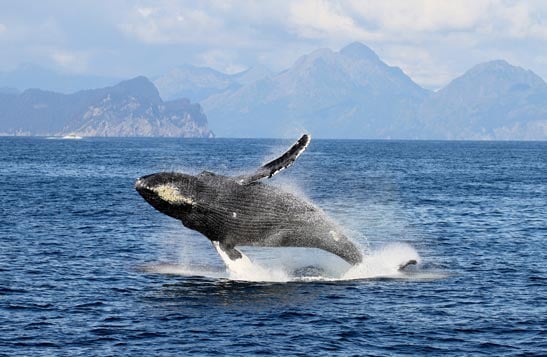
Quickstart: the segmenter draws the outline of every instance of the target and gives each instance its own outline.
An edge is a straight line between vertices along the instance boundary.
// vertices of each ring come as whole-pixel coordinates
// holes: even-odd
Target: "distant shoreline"
[[[378,139],[376,138],[320,138],[314,137],[313,141],[359,141],[382,142],[430,142],[449,143],[453,142],[470,143],[512,143],[516,142],[531,143],[535,142],[540,143],[547,143],[547,140],[527,140],[483,139],[410,139],[385,138]],[[79,136],[78,140],[93,139],[169,139],[176,140],[180,139],[197,140],[291,140],[294,138],[284,137],[186,137],[164,136]],[[0,133],[0,138],[39,138],[46,139],[75,140],[58,135],[21,135]]]

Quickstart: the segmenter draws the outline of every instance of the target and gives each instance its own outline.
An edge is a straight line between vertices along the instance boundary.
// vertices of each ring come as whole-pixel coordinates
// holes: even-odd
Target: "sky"
[[[509,63],[531,70],[547,80],[547,1],[460,0],[456,1],[416,0],[395,0],[375,1],[357,0],[335,1],[310,0],[294,1],[274,0],[252,1],[185,1],[165,0],[147,1],[103,0],[51,1],[0,0],[0,71],[9,71],[23,63],[32,63],[63,72],[125,78],[141,75],[156,77],[179,65],[186,64],[211,67],[226,73],[235,73],[253,66],[264,66],[275,71],[286,69],[299,57],[319,48],[338,50],[351,42],[359,41],[369,46],[389,65],[398,66],[417,83],[429,89],[438,89],[479,62],[505,58]]]

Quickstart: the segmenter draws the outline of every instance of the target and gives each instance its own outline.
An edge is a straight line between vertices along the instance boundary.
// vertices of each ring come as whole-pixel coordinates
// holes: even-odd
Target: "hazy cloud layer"
[[[361,0],[333,1],[306,0],[298,1],[165,1],[43,1],[0,1],[0,47],[1,51],[0,70],[8,70],[24,62],[36,63],[66,71],[122,77],[143,74],[150,76],[160,74],[177,65],[187,63],[212,67],[219,70],[232,73],[260,63],[277,71],[289,66],[297,57],[319,47],[338,49],[352,41],[360,41],[368,45],[390,64],[399,66],[417,82],[429,88],[437,88],[476,63],[501,57],[516,65],[528,68],[547,79],[547,55],[543,48],[547,48],[547,1],[462,0],[455,2],[428,0],[365,1]]]

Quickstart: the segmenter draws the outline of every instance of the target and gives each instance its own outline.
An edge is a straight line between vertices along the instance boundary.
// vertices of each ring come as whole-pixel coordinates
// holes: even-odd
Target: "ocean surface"
[[[133,356],[176,355],[366,355],[546,355],[547,345],[547,142],[313,141],[292,167],[265,182],[289,191],[321,207],[360,246],[366,256],[364,264],[353,267],[333,255],[313,249],[285,248],[242,248],[249,261],[228,268],[207,239],[150,207],[133,188],[136,177],[160,171],[199,173],[202,169],[232,176],[252,170],[291,146],[292,140],[97,139],[67,140],[3,137],[0,142],[0,355]],[[400,273],[398,263],[415,258],[420,263]]]

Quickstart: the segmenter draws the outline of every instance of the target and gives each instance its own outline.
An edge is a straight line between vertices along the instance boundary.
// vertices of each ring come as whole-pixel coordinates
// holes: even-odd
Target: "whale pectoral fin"
[[[220,242],[219,246],[222,251],[232,260],[236,260],[242,258],[242,253],[238,250],[232,246],[229,246],[225,244],[221,243]]]
[[[307,147],[311,139],[310,135],[304,134],[289,150],[279,157],[267,163],[258,169],[253,174],[236,177],[236,179],[240,184],[244,185],[252,183],[263,178],[270,178],[280,171],[290,166]]]

